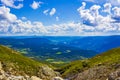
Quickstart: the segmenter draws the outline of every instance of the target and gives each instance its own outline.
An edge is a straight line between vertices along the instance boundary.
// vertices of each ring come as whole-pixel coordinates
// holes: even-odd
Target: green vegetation
[[[59,55],[63,53],[61,52],[57,52],[58,53],[55,53]]]
[[[66,50],[66,53],[70,53],[72,51],[70,50]]]
[[[16,48],[17,51],[23,54],[28,54],[28,50],[30,50],[26,48],[24,49],[19,49],[17,50]]]
[[[49,59],[51,58],[45,60],[48,62],[51,62],[55,60],[53,59]]]
[[[62,61],[54,61],[50,63],[52,63],[57,65],[61,65],[66,63]]]
[[[120,48],[116,48],[114,49],[113,49],[107,52],[105,52],[94,57],[89,59],[83,60],[74,61],[64,66],[59,69],[58,69],[63,76],[65,77],[65,76],[78,73],[86,69],[101,65],[109,66],[116,63],[116,64],[119,63],[120,63]],[[113,68],[114,70],[114,67]]]
[[[36,74],[37,76],[37,71],[39,70],[40,66],[41,66],[45,65],[41,63],[26,57],[25,57],[17,52],[13,50],[11,50],[11,49],[4,46],[0,46],[0,61],[5,65],[3,66],[5,71],[10,71],[10,72],[14,71],[12,72],[16,71],[17,73],[14,74],[22,74],[22,75],[26,74],[31,75],[35,75]]]
[[[62,66],[62,67],[56,69],[56,67],[50,66],[53,68],[57,71],[59,71],[62,75],[64,77],[71,75],[73,75],[80,72],[84,71],[84,70],[98,66],[104,65],[107,66],[111,66],[111,65],[120,63],[120,48],[116,48],[114,49],[113,49],[98,55],[94,57],[89,59],[85,59],[85,58],[81,56],[77,56],[79,57],[84,59],[85,60],[80,60],[74,61],[68,64],[67,63],[66,65],[67,61],[65,62],[61,60],[56,60],[53,58],[46,58],[46,60],[45,60],[48,65],[52,64],[52,65],[57,66],[59,66],[57,67]],[[20,74],[25,75],[23,74],[34,75],[38,75],[37,71],[38,72],[40,68],[40,67],[46,65],[42,63],[41,63],[37,61],[35,61],[40,57],[36,55],[36,60],[32,60],[33,59],[25,57],[18,52],[15,51],[11,49],[4,46],[0,46],[0,62],[1,62],[5,65],[3,66],[5,71],[9,71],[11,72],[14,71],[18,72],[14,74]],[[59,55],[63,53],[60,52],[55,53]],[[23,50],[21,51],[23,51],[27,50],[25,49]],[[70,52],[69,50],[66,52]],[[51,64],[48,64],[49,63]],[[66,66],[63,66],[64,65]],[[114,67],[113,68],[114,70]]]

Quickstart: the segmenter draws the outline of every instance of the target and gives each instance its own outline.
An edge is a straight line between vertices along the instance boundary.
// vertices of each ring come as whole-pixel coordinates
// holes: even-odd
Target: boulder
[[[32,80],[43,80],[41,79],[36,76],[32,76],[31,79]]]
[[[84,70],[84,71],[79,73],[72,77],[69,77],[70,80],[106,80],[108,75],[110,72],[110,71],[107,67],[103,66],[99,66],[97,67],[87,69],[89,70]]]
[[[110,75],[109,73],[108,80],[120,80],[120,68],[119,70],[115,70],[117,71],[111,73]]]
[[[2,70],[2,63],[0,61],[0,70]]]
[[[47,66],[42,66],[39,68],[38,75],[37,76],[44,80],[50,80],[57,76],[57,73],[51,68]]]
[[[54,77],[53,80],[65,80],[60,77]]]

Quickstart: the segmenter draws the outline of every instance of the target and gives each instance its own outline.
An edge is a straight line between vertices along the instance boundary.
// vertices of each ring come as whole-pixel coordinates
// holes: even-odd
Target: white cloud
[[[16,15],[10,13],[10,8],[8,8],[4,6],[0,7],[0,34],[7,34],[16,35],[14,34],[21,35],[29,35],[33,34],[42,35],[58,35],[56,36],[71,35],[79,36],[84,35],[107,35],[120,34],[120,21],[119,23],[120,15],[120,8],[118,7],[111,7],[110,4],[106,3],[103,7],[99,5],[94,5],[89,8],[86,8],[86,6],[87,4],[83,2],[81,7],[78,9],[76,10],[79,12],[80,16],[82,22],[74,23],[76,22],[71,22],[59,24],[55,24],[47,26],[43,25],[43,23],[41,22],[32,22],[27,19],[24,17],[20,18],[22,19],[17,19]],[[104,14],[105,13],[109,13],[105,15],[102,15],[101,12]],[[56,21],[58,19],[59,21],[59,17],[56,17]],[[49,13],[48,11],[47,13]],[[56,10],[55,11],[56,13]]]
[[[102,6],[104,6],[104,8],[103,12],[105,12],[109,14],[111,14],[111,10],[112,6],[111,3],[106,3]]]
[[[94,2],[94,0],[83,0],[89,2]]]
[[[56,13],[56,9],[54,8],[50,9],[52,10],[48,9],[43,11],[43,14],[48,15],[48,13],[51,17],[52,16]]]
[[[54,8],[52,8],[49,14],[51,15],[49,16],[53,16],[56,12],[56,9]]]
[[[118,6],[120,6],[120,0],[83,0],[83,1],[96,3],[100,4],[111,3],[111,5]]]
[[[21,17],[22,20],[27,20],[27,18],[25,17]]]
[[[114,13],[114,16],[120,16],[120,7],[115,7],[112,9]]]
[[[32,9],[38,9],[42,3],[43,2],[39,2],[33,1],[34,2],[30,5]]]
[[[79,12],[80,16],[80,17],[82,20],[83,21],[81,26],[84,26],[85,28],[84,30],[88,32],[89,31],[89,32],[91,31],[96,33],[97,32],[106,34],[104,33],[112,33],[112,34],[116,33],[120,33],[119,27],[120,29],[120,22],[119,24],[120,18],[120,8],[118,7],[114,7],[113,9],[110,3],[108,3],[104,4],[104,10],[100,10],[102,7],[98,5],[94,5],[92,6],[88,9],[85,8],[86,4],[87,3],[82,3],[82,5],[77,11]],[[105,17],[105,14],[104,16],[101,14],[99,13],[103,12],[108,13]],[[86,30],[87,28],[88,30]]]
[[[10,22],[14,22],[17,18],[14,14],[10,13],[10,9],[4,6],[0,7],[0,21],[4,21],[3,20]]]
[[[59,17],[57,15],[56,20],[57,21],[59,21]]]
[[[33,33],[38,34],[43,34],[47,33],[47,30],[46,30],[44,25],[40,22],[32,22],[26,19],[26,17],[22,17],[22,19],[21,20],[17,19],[16,15],[15,15],[11,13],[10,12],[10,8],[8,8],[4,6],[3,6],[1,7],[0,8],[0,25],[1,23],[0,28],[0,34],[35,34]]]
[[[109,1],[112,5],[119,6],[120,6],[120,0],[108,0],[108,3]]]
[[[1,3],[6,6],[14,8],[19,9],[23,7],[23,4],[19,3],[18,5],[15,5],[15,2],[22,2],[24,0],[1,0]]]
[[[85,9],[86,4],[87,3],[83,2],[81,7],[76,10],[79,12],[80,16],[83,21],[84,24],[87,24],[92,26],[96,26],[101,19],[103,17],[99,15],[99,9],[102,8],[98,5],[94,5],[91,7],[89,8],[91,9]]]
[[[49,9],[45,10],[42,12],[46,15],[48,15]]]
[[[120,22],[120,7],[114,7],[113,9],[112,7],[113,13],[113,14],[112,18],[116,20],[116,22]]]

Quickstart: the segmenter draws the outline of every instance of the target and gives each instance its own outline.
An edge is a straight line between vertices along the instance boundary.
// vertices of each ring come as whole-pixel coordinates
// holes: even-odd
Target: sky
[[[49,36],[91,36],[102,35],[100,36],[109,35],[120,35],[120,0],[0,0],[0,35],[5,36],[17,36],[15,35],[22,36],[26,35],[30,36],[32,35]]]

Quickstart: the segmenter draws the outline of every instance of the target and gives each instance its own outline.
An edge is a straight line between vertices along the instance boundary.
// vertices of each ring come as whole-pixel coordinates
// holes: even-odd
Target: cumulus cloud
[[[83,21],[84,24],[87,24],[92,26],[96,26],[98,23],[100,19],[101,21],[102,16],[99,15],[99,11],[100,7],[99,5],[94,5],[91,7],[89,8],[91,9],[85,9],[86,4],[87,3],[83,2],[81,7],[78,9],[76,10],[79,12],[80,16]]]
[[[111,10],[113,10],[113,14],[112,18],[116,20],[116,22],[120,22],[120,8],[119,7],[115,7]]]
[[[53,16],[56,12],[56,9],[54,8],[52,8],[49,14],[51,15],[49,16]]]
[[[120,0],[82,0],[84,1],[96,3],[103,4],[107,3],[111,3],[111,5],[118,6],[120,6]]]
[[[111,9],[112,5],[110,3],[106,3],[104,4],[104,8],[103,12],[105,12],[109,14],[111,14]]]
[[[42,3],[43,2],[39,2],[33,1],[34,2],[30,5],[32,9],[38,9]]]
[[[43,14],[48,15],[49,9],[45,10],[44,9]]]
[[[120,34],[120,21],[119,23],[120,15],[120,7],[112,7],[110,3],[107,3],[102,6],[98,5],[94,5],[88,8],[88,6],[86,9],[86,5],[87,5],[84,1],[81,6],[77,9],[78,13],[79,13],[81,22],[75,23],[77,22],[71,22],[59,24],[55,24],[47,26],[43,25],[43,23],[41,22],[36,22],[34,21],[32,22],[27,19],[25,18],[27,17],[23,17],[20,19],[17,18],[16,15],[15,15],[10,12],[10,8],[8,8],[4,6],[0,7],[0,34],[13,34],[28,35],[32,34],[43,35],[55,35],[59,36],[64,35],[73,35],[77,36],[86,35],[111,35]],[[49,11],[47,11],[46,10],[46,14],[47,12],[50,16]],[[58,19],[59,21],[59,17],[56,17],[56,21]],[[101,13],[105,14],[107,15],[102,15]],[[55,9],[54,14],[52,15],[54,15],[56,11]]]
[[[56,9],[54,8],[50,9],[52,10],[48,9],[43,11],[43,14],[48,15],[48,13],[51,17],[52,16],[56,13]]]
[[[0,33],[7,34],[27,34],[25,35],[32,34],[38,34],[42,35],[43,34],[47,34],[47,31],[44,26],[41,22],[32,22],[28,20],[27,21],[17,20],[13,23],[11,23],[4,21],[0,21],[1,24],[5,24],[4,25],[0,25]]]
[[[24,0],[0,0],[3,5],[14,8],[19,9],[23,7],[23,5],[24,4],[20,3],[21,2]],[[20,2],[18,3],[20,4],[16,5],[15,6],[15,1],[16,2]]]
[[[49,32],[50,33],[53,35],[61,35],[59,36],[64,35],[68,35],[72,36],[70,35],[79,36],[83,36],[88,35],[86,36],[90,35],[88,36],[103,35],[109,35],[118,34],[119,33],[120,35],[119,31],[120,33],[120,30],[117,29],[120,29],[120,27],[118,23],[115,24],[117,25],[113,24],[110,25],[106,23],[106,25],[102,24],[96,27],[92,26],[85,25],[81,23],[69,22],[70,23],[65,23],[57,25],[54,24],[54,25],[49,26],[46,28]]]
[[[106,0],[109,2],[113,5],[118,6],[120,6],[120,0]]]
[[[109,33],[113,32],[112,33],[116,32],[117,34],[117,32],[120,33],[119,29],[120,27],[120,22],[119,24],[120,18],[120,8],[118,7],[113,7],[112,8],[111,3],[105,3],[103,7],[99,5],[94,5],[87,9],[86,8],[86,4],[87,3],[83,2],[81,7],[77,9],[78,13],[79,11],[80,17],[82,20],[82,26],[83,26],[87,27],[84,29],[89,29],[86,31],[91,31],[92,29],[92,32],[104,32]],[[99,13],[108,13],[107,15],[103,15]],[[104,9],[105,10],[100,10],[100,9]],[[91,25],[91,29],[90,27]]]
[[[0,25],[1,23],[0,28],[0,34],[35,34],[33,33],[37,34],[40,33],[38,34],[43,34],[47,33],[47,30],[46,30],[44,25],[40,22],[32,22],[26,19],[26,17],[22,17],[22,19],[21,20],[16,17],[16,15],[15,15],[10,12],[10,8],[8,8],[4,6],[0,7]]]
[[[17,19],[16,15],[15,15],[11,13],[10,14],[10,9],[4,6],[0,7],[0,21],[4,21],[13,22]]]

